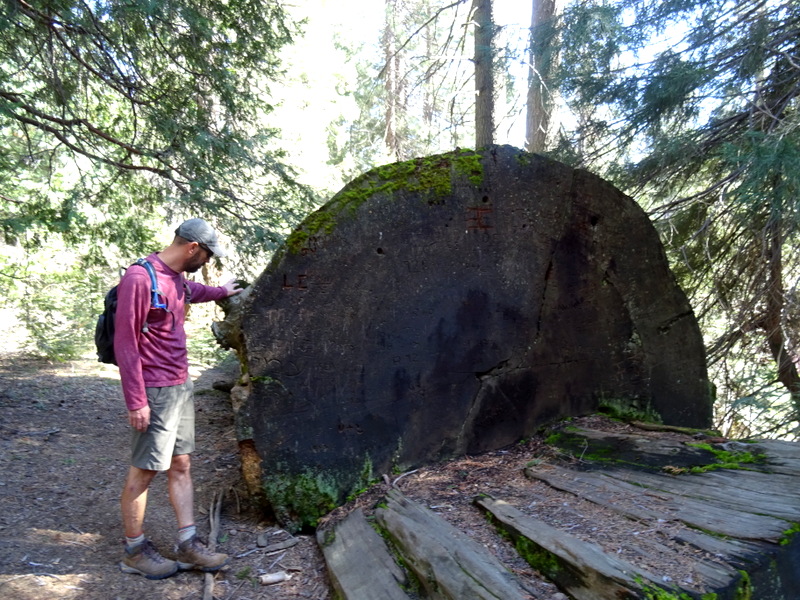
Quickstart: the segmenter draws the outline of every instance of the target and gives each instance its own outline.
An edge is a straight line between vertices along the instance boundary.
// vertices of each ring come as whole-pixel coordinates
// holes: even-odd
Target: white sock
[[[142,544],[146,540],[143,533],[138,536],[134,537],[126,537],[126,544],[127,548],[131,550]]]
[[[190,539],[196,535],[196,526],[193,524],[188,526],[183,527],[178,530],[178,542],[179,544],[186,541]]]

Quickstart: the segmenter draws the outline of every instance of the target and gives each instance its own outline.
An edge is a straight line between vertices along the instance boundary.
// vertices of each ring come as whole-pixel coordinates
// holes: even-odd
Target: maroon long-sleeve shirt
[[[135,265],[129,267],[121,280],[118,289],[118,303],[115,320],[114,348],[120,372],[123,392],[128,410],[136,410],[147,405],[145,387],[163,387],[182,384],[188,379],[188,363],[184,325],[185,317],[185,284],[190,292],[191,304],[221,299],[228,295],[224,287],[212,287],[184,279],[183,273],[176,273],[154,253],[146,258],[155,268],[160,300],[167,305],[167,310],[151,307],[151,280],[144,267]]]

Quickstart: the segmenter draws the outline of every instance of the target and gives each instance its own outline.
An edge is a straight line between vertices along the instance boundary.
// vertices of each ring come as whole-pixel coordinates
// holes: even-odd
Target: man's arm
[[[232,279],[221,286],[208,286],[189,280],[185,280],[191,292],[191,303],[197,303],[220,300],[224,298],[241,292],[242,290],[235,279]]]

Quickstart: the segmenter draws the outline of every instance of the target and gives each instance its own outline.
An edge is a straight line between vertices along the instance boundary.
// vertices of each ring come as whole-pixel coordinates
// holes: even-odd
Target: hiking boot
[[[170,576],[174,574],[178,571],[178,562],[166,559],[160,555],[150,540],[146,540],[131,550],[125,547],[125,556],[119,564],[120,569],[125,573],[139,574],[149,579],[162,579]]]
[[[227,554],[213,552],[209,550],[203,542],[196,535],[191,538],[179,544],[177,552],[177,559],[178,567],[182,570],[195,569],[207,572],[213,572],[218,570],[229,562],[229,558]]]

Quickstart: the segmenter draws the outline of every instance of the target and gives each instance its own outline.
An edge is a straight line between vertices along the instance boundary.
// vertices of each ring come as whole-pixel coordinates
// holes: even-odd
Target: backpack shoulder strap
[[[144,267],[150,277],[151,285],[151,307],[156,308],[167,309],[166,304],[160,300],[159,296],[162,295],[158,289],[157,280],[155,270],[152,264],[144,258],[138,258],[135,264]]]

